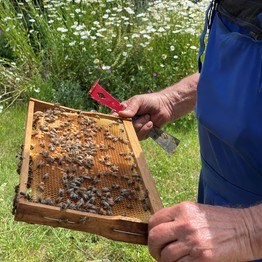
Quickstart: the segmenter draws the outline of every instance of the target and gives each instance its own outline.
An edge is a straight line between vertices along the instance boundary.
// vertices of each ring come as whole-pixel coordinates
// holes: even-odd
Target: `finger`
[[[119,116],[118,112],[114,111],[116,110],[111,110],[110,114],[114,116]]]
[[[153,215],[150,217],[149,222],[149,230],[150,230],[154,227],[160,224],[170,222],[175,220],[175,216],[176,214],[175,210],[176,210],[175,206],[173,206],[171,207],[163,208],[158,211]]]
[[[189,247],[188,247],[184,244],[178,241],[174,242],[172,242],[163,247],[160,254],[160,261],[163,262],[167,262],[178,261],[180,262],[180,259],[183,259],[183,261],[192,261],[190,260],[184,260],[186,259],[190,259],[190,255],[189,257],[190,252]]]
[[[133,120],[133,125],[137,134],[137,135],[140,141],[141,140],[148,138],[148,134],[150,130],[151,130],[153,126],[153,122],[151,121],[150,120],[150,115],[147,114],[142,116],[136,117],[136,120]]]
[[[143,140],[147,139],[149,137],[149,133],[153,126],[153,124],[150,120],[150,122],[146,123],[146,125],[145,125],[137,132],[137,136],[140,141]]]
[[[170,243],[177,241],[176,231],[175,224],[174,222],[170,222],[166,223],[160,224],[150,230],[148,234],[148,248],[153,257],[158,258],[162,255],[161,254],[163,248]]]
[[[124,109],[118,112],[119,116],[123,117],[127,117],[131,118],[135,116],[136,115],[139,108],[139,105],[136,101],[135,103],[136,99],[132,98],[130,100],[122,102],[121,104],[121,106],[122,104]]]

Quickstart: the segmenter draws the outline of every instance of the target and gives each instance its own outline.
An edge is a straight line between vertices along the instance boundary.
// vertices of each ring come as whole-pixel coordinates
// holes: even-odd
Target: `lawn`
[[[112,241],[102,237],[90,234],[59,228],[54,228],[46,226],[28,224],[23,222],[17,222],[13,220],[12,209],[14,193],[14,188],[19,182],[19,177],[16,171],[18,160],[16,156],[23,142],[26,117],[26,105],[18,104],[0,114],[0,215],[0,261],[7,262],[24,261],[28,262],[43,261],[75,261],[79,262],[96,260],[101,259],[109,259],[110,261],[125,262],[129,261],[140,262],[147,262],[154,261],[149,254],[146,246],[143,246]],[[166,128],[167,131],[180,138],[181,142],[174,155],[169,155],[150,139],[141,142],[144,153],[150,170],[154,178],[164,206],[170,206],[185,200],[195,201],[197,192],[197,187],[198,175],[200,167],[197,128],[195,121],[190,128],[185,128],[170,124]]]

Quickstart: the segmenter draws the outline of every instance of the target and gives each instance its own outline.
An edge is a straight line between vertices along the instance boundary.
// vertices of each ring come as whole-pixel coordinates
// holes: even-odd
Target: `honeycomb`
[[[96,113],[91,113],[79,111],[68,111],[56,104],[53,108],[35,112],[33,116],[33,124],[30,149],[30,167],[27,192],[29,201],[47,205],[56,206],[62,209],[70,209],[108,216],[124,216],[132,218],[137,218],[143,221],[147,221],[151,213],[151,208],[147,191],[144,185],[138,165],[122,119],[117,117]]]

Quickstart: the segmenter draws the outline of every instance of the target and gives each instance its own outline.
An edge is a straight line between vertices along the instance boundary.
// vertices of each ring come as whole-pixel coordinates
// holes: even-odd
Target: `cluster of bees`
[[[104,215],[118,215],[135,217],[139,214],[144,218],[148,218],[150,214],[150,204],[147,191],[144,186],[124,125],[122,120],[118,118],[94,113],[73,112],[67,111],[58,105],[43,112],[39,111],[34,113],[31,140],[28,190],[25,194],[30,201],[59,207],[63,210],[70,209]]]

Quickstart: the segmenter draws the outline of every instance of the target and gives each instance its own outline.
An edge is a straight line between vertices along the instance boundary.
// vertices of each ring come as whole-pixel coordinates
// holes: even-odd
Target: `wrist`
[[[250,255],[253,260],[262,258],[262,248],[261,250],[262,244],[262,219],[261,221],[262,213],[262,204],[254,206],[244,209],[243,209],[245,217],[245,222],[247,229],[247,240],[246,245],[250,247],[249,250]]]
[[[188,113],[192,111],[194,108],[196,101],[196,93],[199,76],[199,74],[197,73],[190,76],[186,77],[179,82],[159,92],[168,109],[170,113],[170,121],[175,120]]]

